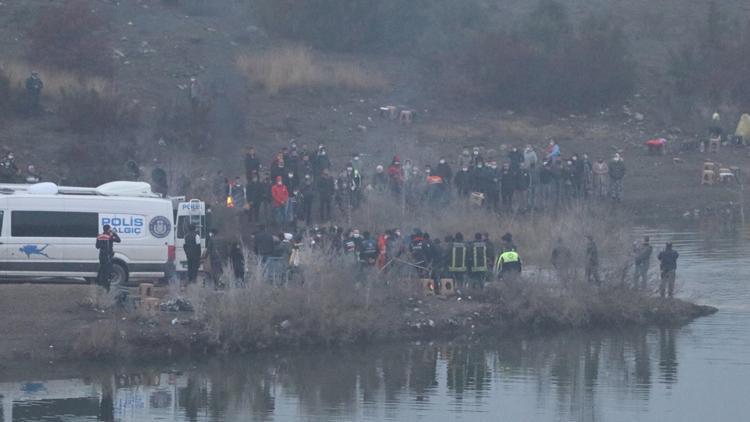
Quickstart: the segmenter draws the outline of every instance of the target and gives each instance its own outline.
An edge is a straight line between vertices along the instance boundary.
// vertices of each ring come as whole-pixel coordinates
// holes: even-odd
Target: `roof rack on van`
[[[59,186],[53,183],[47,182],[32,184],[0,184],[0,194],[6,194],[23,193],[37,195],[86,195],[109,196],[161,198],[159,194],[152,192],[150,184],[144,182],[114,181],[99,186],[95,188],[87,187]]]

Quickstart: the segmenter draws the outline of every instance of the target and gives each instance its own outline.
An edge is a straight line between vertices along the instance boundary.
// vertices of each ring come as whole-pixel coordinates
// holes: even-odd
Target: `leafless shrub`
[[[351,226],[376,233],[399,226],[407,236],[413,227],[430,233],[433,238],[440,238],[460,232],[469,240],[477,232],[487,232],[491,240],[497,243],[505,233],[511,233],[524,262],[536,267],[549,267],[552,250],[560,238],[571,251],[575,262],[580,269],[585,256],[586,236],[593,235],[597,243],[600,257],[605,265],[619,270],[628,261],[633,239],[628,230],[628,217],[608,207],[581,202],[562,208],[557,212],[541,212],[529,215],[509,214],[498,214],[458,201],[447,207],[432,207],[420,204],[413,208],[402,207],[403,201],[387,192],[371,192],[366,199],[374,204],[389,204],[385,206],[364,206],[351,216]]]
[[[406,297],[398,284],[389,286],[358,276],[357,269],[353,262],[347,263],[316,253],[308,252],[304,269],[304,284],[292,281],[281,287],[270,284],[261,267],[252,261],[247,265],[250,270],[246,276],[247,288],[236,288],[230,283],[225,291],[211,295],[194,292],[194,297],[201,299],[199,312],[204,315],[207,326],[216,343],[227,350],[246,350],[281,345],[316,344],[339,344],[387,337],[393,334],[398,327],[397,319],[398,311]]]
[[[34,65],[22,61],[12,60],[0,61],[0,71],[6,75],[12,89],[22,91],[26,80],[31,70],[37,71],[44,84],[43,96],[55,99],[59,99],[64,91],[75,91],[79,90],[88,91],[94,91],[102,95],[111,91],[111,83],[105,78],[93,76],[84,76],[76,72],[56,69],[45,66]]]
[[[250,81],[258,84],[269,93],[273,94],[292,88],[318,88],[373,89],[383,87],[386,83],[384,77],[376,72],[366,71],[354,63],[337,60],[326,60],[315,56],[310,50],[300,47],[286,47],[272,50],[266,53],[251,55],[242,55],[237,58],[237,66]]]

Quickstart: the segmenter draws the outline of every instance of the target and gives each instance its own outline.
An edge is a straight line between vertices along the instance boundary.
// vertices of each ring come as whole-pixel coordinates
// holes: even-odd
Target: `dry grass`
[[[356,342],[393,336],[400,326],[396,319],[408,295],[403,292],[401,287],[368,281],[358,275],[357,268],[353,261],[325,256],[319,253],[308,251],[303,256],[304,272],[304,285],[296,278],[285,286],[273,286],[263,277],[261,268],[248,253],[249,272],[246,276],[246,288],[237,288],[229,275],[229,267],[225,268],[226,290],[216,293],[211,290],[193,286],[189,292],[189,298],[196,307],[196,317],[204,322],[214,344],[227,351],[243,351],[288,345],[335,344]]]
[[[336,60],[327,60],[313,54],[310,50],[300,47],[285,47],[258,54],[246,54],[238,56],[236,63],[241,72],[253,83],[257,83],[266,91],[271,94],[294,88],[335,88],[355,90],[364,90],[381,88],[386,85],[386,80],[382,75],[376,72],[366,70],[354,63]]]
[[[9,77],[12,88],[20,91],[24,91],[25,81],[32,70],[39,72],[41,78],[44,84],[43,95],[48,98],[60,98],[65,90],[69,91],[74,90],[94,91],[101,95],[110,93],[112,89],[111,83],[107,79],[99,77],[85,77],[72,72],[65,71],[31,65],[20,61],[6,60],[8,61],[0,61],[0,71]]]
[[[429,233],[435,239],[461,232],[467,241],[472,240],[476,232],[487,232],[498,247],[501,237],[507,232],[511,233],[524,262],[534,266],[549,267],[552,249],[560,237],[571,251],[576,262],[582,269],[585,253],[586,235],[593,235],[597,244],[602,267],[618,268],[628,260],[633,240],[629,230],[630,225],[627,218],[606,205],[600,207],[586,203],[574,204],[555,213],[547,211],[531,215],[500,215],[456,201],[451,203],[448,207],[405,209],[388,193],[371,192],[368,196],[368,202],[374,204],[390,204],[386,206],[364,206],[352,216],[352,227],[376,233],[392,228],[401,228],[403,237],[410,235],[413,228],[418,228]]]

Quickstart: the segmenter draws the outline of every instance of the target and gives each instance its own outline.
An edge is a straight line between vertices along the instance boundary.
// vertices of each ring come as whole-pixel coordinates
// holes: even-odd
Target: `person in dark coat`
[[[599,264],[598,249],[593,237],[589,235],[587,238],[588,241],[586,249],[585,277],[587,282],[595,284],[600,287],[601,283],[599,275]]]
[[[273,256],[276,248],[275,241],[269,229],[264,225],[259,229],[261,230],[254,235],[254,253],[260,257],[262,264],[266,262],[268,258]]]
[[[460,197],[466,197],[470,194],[471,190],[470,185],[470,173],[468,167],[463,167],[460,171],[455,174],[454,182],[457,192]]]
[[[246,175],[246,180],[249,184],[253,174],[259,174],[261,164],[259,159],[257,158],[255,150],[252,146],[247,151],[244,158],[244,164]]]
[[[513,196],[516,186],[516,179],[515,175],[511,171],[509,165],[504,164],[500,174],[502,204],[505,209],[509,211],[512,210],[512,204]]]
[[[184,241],[185,242],[183,247],[187,258],[187,267],[188,265],[187,274],[188,282],[192,283],[196,281],[201,259],[201,240],[195,224],[189,224],[187,233],[185,234]]]
[[[444,157],[441,157],[438,164],[435,169],[434,174],[441,177],[445,186],[449,186],[453,177],[453,173],[451,168]]]
[[[243,250],[239,242],[234,242],[230,252],[230,260],[232,267],[236,283],[242,287],[245,283],[245,258]]]
[[[310,226],[312,222],[312,216],[313,204],[316,194],[316,190],[312,182],[312,178],[309,174],[304,176],[304,182],[300,190],[300,192],[302,199],[301,210],[301,214],[302,218],[307,226]]]
[[[524,160],[524,155],[517,147],[513,147],[509,153],[508,152],[509,166],[511,173],[516,173],[520,168]]]
[[[621,154],[615,154],[614,158],[609,164],[610,193],[613,200],[618,202],[621,201],[623,193],[623,180],[626,173],[626,169],[624,161],[620,155]]]
[[[25,84],[27,95],[27,113],[30,115],[34,115],[39,113],[41,109],[40,102],[41,95],[44,85],[37,72],[33,71],[30,76],[26,79]]]
[[[110,290],[111,274],[112,270],[114,253],[113,246],[114,243],[120,243],[121,239],[115,231],[114,232],[109,224],[104,224],[102,233],[97,236],[95,248],[99,250],[99,267],[97,277],[97,284],[105,288],[108,293]]]
[[[679,253],[673,249],[672,243],[667,243],[665,248],[666,249],[659,253],[658,258],[660,262],[661,280],[659,291],[662,298],[666,295],[671,299],[673,296],[676,276],[677,262],[679,255]]]
[[[317,194],[320,205],[320,213],[321,221],[329,221],[332,217],[331,207],[333,199],[336,192],[334,178],[329,174],[328,170],[324,170],[317,184]]]
[[[260,215],[260,208],[263,202],[264,192],[265,186],[260,182],[257,174],[253,173],[245,188],[245,195],[249,209],[248,215],[250,222],[258,222]]]

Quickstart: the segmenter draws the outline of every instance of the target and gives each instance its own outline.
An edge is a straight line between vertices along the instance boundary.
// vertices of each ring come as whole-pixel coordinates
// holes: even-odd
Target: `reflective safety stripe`
[[[467,272],[466,263],[466,245],[462,243],[454,243],[452,249],[452,255],[451,264],[448,269],[451,272]]]
[[[473,258],[471,270],[473,272],[485,272],[488,270],[487,265],[487,251],[485,243],[477,243],[472,246]]]

